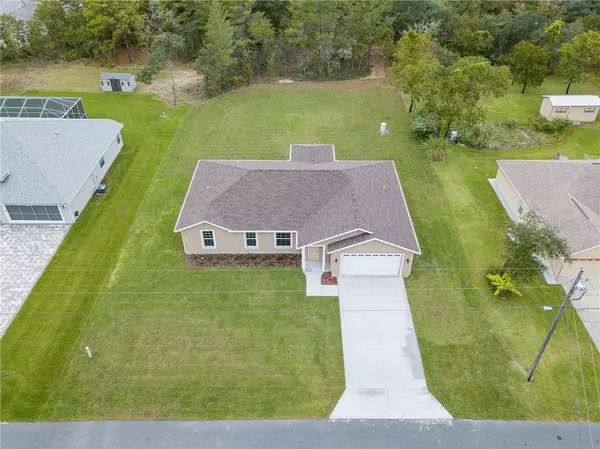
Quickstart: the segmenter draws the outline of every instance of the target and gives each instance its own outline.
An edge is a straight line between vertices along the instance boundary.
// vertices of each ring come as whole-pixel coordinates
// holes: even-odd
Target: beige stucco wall
[[[591,108],[596,110],[592,113],[584,113],[583,111],[588,108],[577,106],[572,107],[567,107],[567,113],[560,113],[556,112],[557,107],[552,107],[549,116],[546,118],[552,119],[554,118],[565,117],[572,121],[589,122],[594,122],[596,119],[600,108],[596,107]]]
[[[580,268],[584,268],[584,276],[589,277],[600,277],[600,247],[572,255],[572,260],[563,264],[561,261],[553,261],[552,268],[556,269],[555,274],[561,277],[567,277],[576,276]]]
[[[340,267],[340,263],[343,253],[400,253],[404,254],[401,276],[406,277],[410,275],[413,261],[415,254],[410,252],[379,241],[371,241],[343,250],[331,253],[331,266],[332,276],[339,277]]]
[[[186,254],[226,254],[247,253],[251,254],[276,253],[300,253],[300,250],[295,250],[296,242],[296,234],[292,232],[292,248],[288,249],[279,249],[275,248],[275,243],[274,232],[258,232],[258,249],[246,249],[244,243],[244,232],[229,232],[211,225],[201,224],[185,230],[181,232],[184,248]],[[210,230],[214,231],[216,248],[212,249],[206,249],[202,247],[201,231]]]
[[[504,173],[501,168],[499,168],[496,177],[496,184],[498,188],[502,193],[510,208],[513,216],[519,216],[518,211],[520,206],[523,206],[523,214],[529,211],[527,207],[523,202],[514,188]]]
[[[319,261],[322,260],[321,255],[323,250],[321,247],[317,246],[310,246],[306,248],[306,259],[309,260]]]
[[[539,112],[540,114],[548,119],[549,119],[552,111],[552,106],[549,99],[547,98],[543,98],[541,106]]]

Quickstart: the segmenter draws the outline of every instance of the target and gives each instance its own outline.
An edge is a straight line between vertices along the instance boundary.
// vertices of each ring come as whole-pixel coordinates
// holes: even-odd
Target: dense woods
[[[150,50],[150,67],[146,67],[145,80],[151,80],[156,71],[171,68],[175,61],[193,62],[204,77],[204,89],[208,95],[215,95],[239,85],[248,84],[260,77],[280,76],[314,80],[355,78],[368,74],[373,51],[377,47],[391,64],[394,57],[400,65],[405,60],[415,67],[409,77],[426,77],[428,73],[452,72],[451,67],[472,67],[474,62],[485,60],[493,67],[506,64],[510,69],[511,79],[523,87],[539,85],[548,73],[559,73],[565,78],[565,87],[600,72],[600,0],[347,0],[343,1],[317,0],[150,0],[128,1],[100,0],[41,0],[32,20],[26,23],[5,15],[0,16],[0,57],[2,61],[16,61],[28,58],[48,60],[72,60],[88,58],[107,62],[116,52],[126,51],[131,63],[136,62],[134,49]],[[410,30],[427,41],[407,43],[403,46],[398,43]],[[419,85],[413,80],[408,91],[416,101]],[[460,62],[460,58],[480,58]]]

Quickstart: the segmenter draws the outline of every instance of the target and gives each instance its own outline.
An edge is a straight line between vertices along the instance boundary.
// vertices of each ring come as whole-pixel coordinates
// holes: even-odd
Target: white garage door
[[[387,254],[365,253],[349,253],[343,254],[341,268],[341,276],[399,276],[404,254]]]

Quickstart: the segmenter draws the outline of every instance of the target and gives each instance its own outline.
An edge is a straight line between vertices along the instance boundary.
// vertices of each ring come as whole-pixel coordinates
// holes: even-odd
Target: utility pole
[[[531,368],[527,376],[527,382],[531,381],[535,370],[554,331],[557,325],[565,311],[575,291],[578,287],[583,274],[583,269],[580,269],[577,276],[574,281],[561,306],[538,352]]]

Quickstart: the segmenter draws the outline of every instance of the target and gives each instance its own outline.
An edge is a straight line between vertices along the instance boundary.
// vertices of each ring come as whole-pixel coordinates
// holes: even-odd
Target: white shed
[[[100,76],[100,82],[102,91],[121,91],[130,92],[134,91],[136,87],[136,83],[135,76],[131,73],[115,73],[103,72]]]
[[[600,97],[597,95],[544,95],[539,113],[550,120],[558,117],[566,118],[571,121],[588,122],[595,122],[600,108]]]

